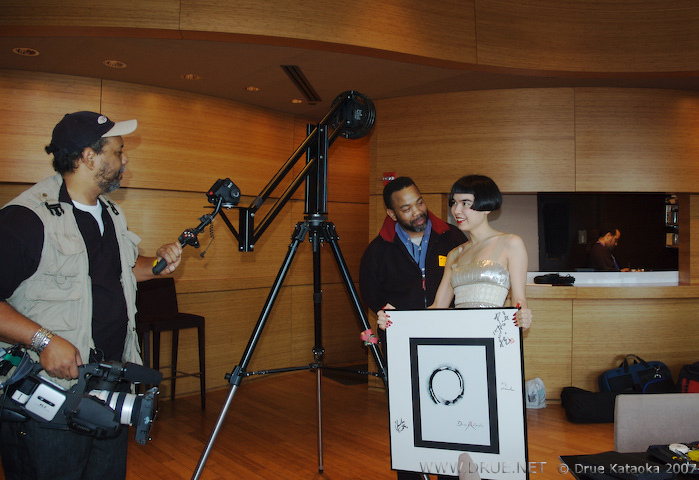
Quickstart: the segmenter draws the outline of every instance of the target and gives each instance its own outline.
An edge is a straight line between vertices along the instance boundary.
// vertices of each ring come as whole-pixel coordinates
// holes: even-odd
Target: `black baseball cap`
[[[63,150],[70,153],[79,151],[103,137],[109,137],[120,136],[132,133],[137,128],[137,119],[118,122],[114,122],[102,114],[88,111],[82,111],[66,114],[63,118],[54,128],[50,146],[56,151]]]

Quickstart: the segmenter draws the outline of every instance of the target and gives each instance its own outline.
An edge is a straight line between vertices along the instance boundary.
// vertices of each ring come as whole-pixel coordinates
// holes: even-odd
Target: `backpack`
[[[699,393],[699,362],[694,362],[696,363],[684,365],[679,372],[677,384],[677,391],[684,393]]]

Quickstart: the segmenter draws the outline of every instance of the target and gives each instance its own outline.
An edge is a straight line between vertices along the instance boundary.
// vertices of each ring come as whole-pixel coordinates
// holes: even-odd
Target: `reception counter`
[[[556,286],[533,284],[533,277],[544,273],[533,272],[528,275],[527,299],[535,317],[531,329],[524,333],[525,379],[539,377],[544,381],[548,399],[559,400],[562,387],[571,385],[597,392],[597,377],[603,371],[618,366],[626,354],[635,354],[647,360],[660,360],[667,364],[675,377],[683,364],[699,361],[699,329],[695,328],[699,307],[699,285],[678,285],[677,272],[570,272],[576,278],[574,286]]]

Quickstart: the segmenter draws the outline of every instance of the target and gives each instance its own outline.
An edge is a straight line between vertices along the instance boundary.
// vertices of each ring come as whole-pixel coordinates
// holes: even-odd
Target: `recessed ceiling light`
[[[126,68],[127,66],[125,63],[117,60],[104,60],[103,64],[111,68],[118,68],[116,69]]]
[[[258,92],[260,90],[259,87],[252,86],[249,86],[245,87],[245,90],[249,92]]]
[[[301,99],[295,98],[297,99],[292,99],[291,102],[293,104],[299,104],[303,103],[303,100]]]
[[[39,54],[40,53],[36,50],[31,48],[26,48],[18,47],[20,48],[16,48],[12,49],[13,53],[23,56],[38,56]]]
[[[202,78],[199,75],[190,73],[191,74],[184,74],[180,77],[186,80],[198,80]]]

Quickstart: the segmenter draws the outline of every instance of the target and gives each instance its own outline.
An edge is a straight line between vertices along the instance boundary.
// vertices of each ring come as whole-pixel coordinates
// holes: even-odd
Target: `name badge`
[[[447,257],[445,256],[440,255],[438,258],[439,264],[440,267],[444,267],[446,265],[446,261]]]

